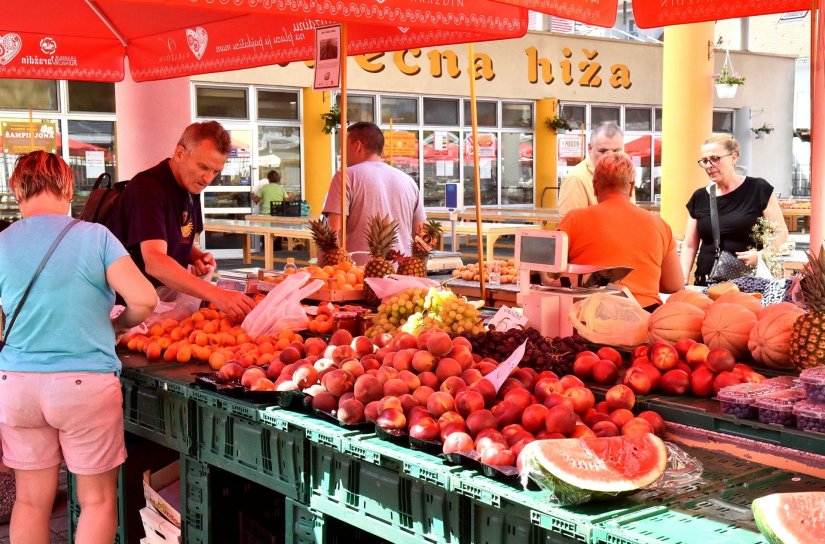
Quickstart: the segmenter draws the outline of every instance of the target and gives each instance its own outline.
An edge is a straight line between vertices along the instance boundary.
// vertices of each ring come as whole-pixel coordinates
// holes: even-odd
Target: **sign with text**
[[[57,149],[56,145],[57,135],[56,123],[52,121],[37,121],[30,123],[26,121],[2,121],[2,146],[4,154],[17,155],[39,150],[55,153]]]
[[[559,158],[584,158],[584,143],[581,135],[573,134],[566,134],[557,136],[557,145]]]
[[[341,24],[326,26],[315,28],[315,68],[313,90],[339,89],[341,68],[342,38],[342,31]]]
[[[486,375],[485,378],[493,384],[497,392],[504,382],[518,365],[524,356],[528,340],[525,340],[514,352],[493,371]]]
[[[523,328],[528,323],[528,318],[521,313],[505,305],[503,305],[488,323],[488,327],[503,332],[515,328]]]

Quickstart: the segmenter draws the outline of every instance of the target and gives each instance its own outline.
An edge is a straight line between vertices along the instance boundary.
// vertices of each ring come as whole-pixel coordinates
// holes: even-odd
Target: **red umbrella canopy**
[[[504,5],[493,0],[437,4],[423,3],[419,0],[378,0],[371,2],[300,0],[281,1],[239,0],[232,1],[196,0],[28,0],[5,10],[0,21],[0,77],[108,81],[120,81],[124,78],[123,58],[129,56],[131,74],[136,81],[161,79],[312,59],[314,55],[314,28],[342,21],[347,24],[349,55],[373,52],[520,37],[527,31],[527,11],[520,7]]]
[[[643,28],[652,28],[664,26],[744,17],[809,9],[811,5],[811,0],[738,0],[734,1],[716,0],[692,0],[688,2],[681,0],[633,0],[632,7],[636,26]],[[610,28],[614,26],[617,17],[618,5],[617,0],[496,0],[502,3],[526,8],[536,11],[596,26]]]

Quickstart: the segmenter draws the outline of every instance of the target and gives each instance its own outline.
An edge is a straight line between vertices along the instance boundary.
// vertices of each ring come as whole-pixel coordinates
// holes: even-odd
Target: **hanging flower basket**
[[[751,129],[754,133],[756,139],[763,139],[775,129],[771,124],[763,123],[761,127]]]
[[[727,99],[734,98],[738,90],[739,85],[731,84],[718,84],[718,82],[715,86],[717,95],[721,99]]]

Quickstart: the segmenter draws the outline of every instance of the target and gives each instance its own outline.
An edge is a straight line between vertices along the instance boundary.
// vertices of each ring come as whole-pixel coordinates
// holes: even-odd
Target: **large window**
[[[211,87],[197,86],[196,91],[196,112],[198,117],[205,118],[236,119],[245,119],[249,118],[248,97],[247,88],[223,87]]]

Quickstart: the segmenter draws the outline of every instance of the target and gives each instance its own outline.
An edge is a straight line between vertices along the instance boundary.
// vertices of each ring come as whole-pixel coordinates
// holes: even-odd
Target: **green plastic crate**
[[[284,542],[291,544],[323,544],[324,540],[323,536],[325,524],[322,516],[314,512],[306,505],[287,498],[285,501],[285,535]]]
[[[311,482],[310,507],[314,510],[349,523],[396,544],[457,544],[461,541],[462,523],[466,522],[466,499],[438,487],[371,464],[327,447],[313,444],[310,448],[311,454]]]
[[[342,448],[343,452],[365,461],[388,469],[438,486],[449,491],[453,476],[467,471],[463,468],[446,464],[442,458],[425,452],[416,450],[381,439],[374,434],[352,436],[343,442]]]
[[[308,463],[305,434],[300,430],[281,430],[261,420],[259,416],[261,407],[219,395],[202,393],[196,396],[198,436],[198,456],[200,460],[257,483],[291,498],[302,502],[306,500]]]
[[[282,409],[278,407],[269,407],[260,412],[260,419],[277,429],[286,431],[301,430],[310,442],[328,447],[342,452],[343,444],[347,439],[364,434],[360,431],[349,430],[331,422],[322,419],[314,415]]]
[[[125,372],[120,377],[123,395],[124,427],[127,431],[184,454],[191,454],[195,445],[193,434],[195,428],[192,421],[194,415],[190,401],[182,389],[170,388],[158,377],[149,375],[145,372]]]
[[[211,526],[213,522],[212,515],[212,496],[210,486],[210,466],[190,456],[182,455],[180,460],[181,474],[180,488],[182,537],[183,541],[189,544],[206,544],[210,543]]]
[[[530,521],[506,514],[499,509],[473,502],[471,519],[470,536],[466,541],[470,544],[570,544],[578,542],[575,538],[562,535],[536,525]]]
[[[68,541],[72,544],[75,540],[80,513],[80,506],[77,499],[77,483],[75,475],[71,472],[67,472],[67,497]],[[114,544],[126,544],[128,541],[123,521],[126,517],[124,512],[125,507],[122,493],[118,493],[118,519],[119,523],[115,537]],[[123,489],[124,484],[123,471],[121,468],[118,478],[118,485],[119,489]]]

